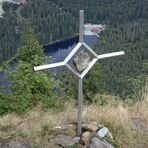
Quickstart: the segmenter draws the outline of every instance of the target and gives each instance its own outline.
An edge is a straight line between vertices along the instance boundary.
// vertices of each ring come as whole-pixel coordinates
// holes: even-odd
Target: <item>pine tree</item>
[[[7,100],[7,111],[5,112],[12,112],[23,113],[40,103],[49,107],[53,107],[54,105],[52,89],[53,89],[51,82],[51,78],[47,72],[35,72],[33,71],[33,67],[37,65],[43,64],[45,63],[45,59],[42,47],[40,46],[32,29],[28,28],[23,34],[22,36],[23,46],[18,49],[17,54],[15,60],[18,60],[13,71],[12,68],[9,72],[9,79],[11,80],[10,85],[11,94],[9,94],[9,96]]]

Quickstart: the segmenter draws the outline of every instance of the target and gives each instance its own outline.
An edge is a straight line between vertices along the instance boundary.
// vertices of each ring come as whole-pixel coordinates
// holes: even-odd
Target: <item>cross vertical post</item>
[[[83,43],[84,37],[83,38],[84,34],[84,10],[80,10],[79,15],[80,15],[79,26],[79,42]]]
[[[83,97],[83,78],[78,78],[78,110],[77,115],[78,113],[77,118],[77,129],[78,135],[81,135],[82,133],[82,109],[83,105],[82,107]],[[79,15],[80,15],[79,26],[79,42],[83,43],[84,37],[84,10],[80,10]]]
[[[80,135],[82,134],[82,109],[83,95],[83,79],[82,78],[78,78],[78,108],[77,123],[78,125],[77,126],[78,130],[77,128],[78,132],[77,130],[79,136]]]

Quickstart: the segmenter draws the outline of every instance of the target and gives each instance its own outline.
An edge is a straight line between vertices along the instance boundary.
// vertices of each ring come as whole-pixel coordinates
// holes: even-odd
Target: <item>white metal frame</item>
[[[73,74],[78,78],[78,120],[78,133],[79,135],[82,134],[82,108],[83,90],[83,79],[84,77],[97,61],[101,59],[117,56],[124,55],[124,51],[122,51],[110,53],[98,55],[84,42],[84,10],[80,10],[80,18],[79,35],[79,42],[70,53],[63,62],[60,62],[51,64],[43,65],[35,67],[34,68],[35,72],[36,71],[44,70],[57,67],[66,66],[71,72]],[[81,74],[77,72],[74,68],[71,67],[68,63],[75,54],[82,46],[86,48],[86,50],[87,50],[93,55],[93,59],[92,60],[84,70]]]
[[[85,43],[83,42],[84,43],[79,42],[70,53],[63,62],[60,62],[51,64],[43,65],[35,67],[34,68],[35,71],[43,70],[57,67],[66,66],[73,74],[79,78],[82,78],[80,79],[84,78],[84,77],[87,73],[98,60],[111,57],[122,55],[124,54],[124,51],[110,53],[98,55]],[[83,45],[94,57],[93,60],[92,60],[84,71],[80,74],[67,63],[70,61],[70,60],[75,54]]]

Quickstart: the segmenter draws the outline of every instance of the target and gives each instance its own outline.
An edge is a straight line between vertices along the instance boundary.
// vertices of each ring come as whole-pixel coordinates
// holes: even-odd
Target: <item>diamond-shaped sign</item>
[[[71,58],[68,62],[67,64],[72,67],[73,70],[81,76],[81,75],[83,72],[89,65],[93,59],[94,58],[94,54],[92,54],[92,51],[91,53],[89,49],[88,51],[88,47],[82,44],[78,50]]]

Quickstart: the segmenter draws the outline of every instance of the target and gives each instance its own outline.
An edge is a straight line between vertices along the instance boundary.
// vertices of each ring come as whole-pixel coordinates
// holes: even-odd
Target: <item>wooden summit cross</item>
[[[79,135],[82,134],[82,108],[83,90],[83,79],[84,77],[96,62],[100,59],[117,56],[125,54],[124,53],[124,51],[110,53],[98,55],[84,42],[84,10],[80,10],[80,18],[79,35],[79,42],[69,54],[63,62],[61,62],[50,64],[34,67],[34,69],[35,71],[44,70],[52,68],[64,66],[68,68],[72,74],[78,78],[78,107],[77,124],[77,131]],[[81,47],[87,48],[85,49],[89,52],[90,52],[93,57],[93,58],[89,63],[89,60],[86,66],[86,63],[82,69],[82,72],[76,70],[70,65],[68,63],[76,53]],[[75,57],[74,62],[77,64],[79,64],[76,59]],[[82,58],[82,62],[84,61]],[[77,65],[76,65],[77,67],[79,66]],[[82,64],[83,66],[83,63]]]

